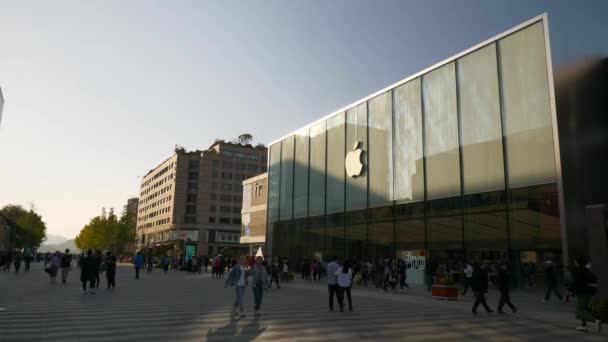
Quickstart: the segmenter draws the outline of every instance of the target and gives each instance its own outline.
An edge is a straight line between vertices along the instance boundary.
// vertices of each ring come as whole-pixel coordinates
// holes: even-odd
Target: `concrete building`
[[[240,243],[249,245],[249,252],[252,256],[259,247],[264,247],[265,242],[267,215],[267,186],[268,174],[266,173],[247,179],[242,183],[243,189],[243,200],[241,214],[241,218],[242,225]]]
[[[231,143],[219,140],[205,150],[188,152],[181,148],[176,148],[175,154],[147,173],[142,179],[140,192],[137,225],[137,235],[140,248],[167,245],[175,245],[176,240],[182,240],[197,247],[195,253],[202,255],[214,255],[226,248],[242,248],[239,242],[241,226],[242,180],[266,171],[267,148],[263,145],[253,146],[249,144]]]

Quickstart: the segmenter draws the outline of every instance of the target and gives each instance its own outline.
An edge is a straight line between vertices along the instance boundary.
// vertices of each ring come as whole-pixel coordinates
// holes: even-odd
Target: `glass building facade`
[[[550,66],[545,17],[539,17],[312,124],[270,145],[267,244],[268,255],[286,257],[294,267],[303,259],[328,259],[333,255],[362,260],[405,258],[412,265],[410,279],[413,283],[421,281],[424,262],[430,258],[493,260],[509,259],[517,269],[523,264],[560,256],[562,247],[557,172],[554,141],[554,117],[552,113]]]

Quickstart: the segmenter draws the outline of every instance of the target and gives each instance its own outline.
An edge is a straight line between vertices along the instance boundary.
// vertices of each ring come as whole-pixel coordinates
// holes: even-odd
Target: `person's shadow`
[[[240,332],[238,328],[237,322],[243,320],[232,319],[228,325],[215,329],[209,329],[206,336],[207,341],[213,341],[224,340],[228,337],[231,337],[230,341],[250,341],[261,335],[266,329],[260,327],[258,319],[254,318],[252,319],[246,318],[250,320],[246,325],[241,327]]]

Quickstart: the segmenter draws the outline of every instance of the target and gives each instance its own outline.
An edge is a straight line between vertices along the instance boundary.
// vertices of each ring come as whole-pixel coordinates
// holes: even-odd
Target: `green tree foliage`
[[[27,210],[20,205],[15,205],[11,204],[3,207],[0,212],[16,224],[16,230],[12,237],[13,247],[18,248],[38,248],[42,242],[46,240],[46,225],[42,218],[35,210],[34,205],[31,206],[30,210]]]
[[[119,219],[114,213],[112,208],[107,212],[103,209],[101,215],[92,218],[90,222],[82,228],[75,240],[77,247],[81,249],[110,250],[117,252],[123,252],[126,246],[135,241],[135,213],[130,213],[125,208]]]

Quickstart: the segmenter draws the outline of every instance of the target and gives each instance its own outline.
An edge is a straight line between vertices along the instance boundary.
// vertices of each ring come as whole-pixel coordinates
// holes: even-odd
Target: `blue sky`
[[[171,155],[175,143],[193,149],[207,148],[215,138],[232,138],[248,131],[256,142],[266,143],[354,101],[544,12],[548,11],[554,67],[588,54],[608,55],[608,1],[267,1],[0,1],[0,82],[6,102],[0,129],[0,204],[33,202],[47,222],[49,233],[72,237],[103,207],[120,209],[127,199],[138,194],[139,177]]]

